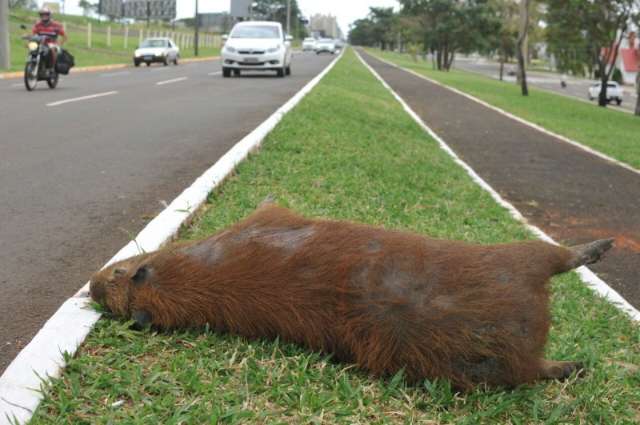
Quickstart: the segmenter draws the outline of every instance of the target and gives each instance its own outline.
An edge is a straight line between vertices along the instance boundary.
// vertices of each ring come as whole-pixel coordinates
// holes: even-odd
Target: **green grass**
[[[138,30],[141,29],[153,31],[171,31],[171,27],[155,24],[147,28],[143,23],[131,26],[128,39],[127,48],[124,47],[124,31],[120,25],[112,24],[111,46],[107,45],[107,38],[106,29],[109,24],[85,17],[69,15],[56,15],[54,19],[67,24],[68,43],[64,46],[74,55],[77,67],[126,63],[132,63],[133,53],[139,42]],[[26,33],[30,33],[32,26],[38,18],[35,13],[23,10],[12,10],[10,16],[11,67],[8,71],[21,71],[24,67],[26,52],[25,41],[19,38]],[[200,47],[199,56],[214,56],[219,54],[219,47]],[[89,21],[92,25],[92,48],[87,48],[87,35],[86,26]],[[181,57],[186,58],[194,57],[193,47],[181,48]],[[25,31],[20,28],[21,23],[29,29]],[[186,29],[183,33],[191,35]]]
[[[493,105],[554,132],[567,137],[628,164],[640,170],[640,118],[627,113],[598,107],[591,104],[529,86],[530,94],[527,98],[521,95],[519,86],[511,83],[502,82],[480,75],[460,70],[445,72],[433,70],[431,63],[420,60],[416,63],[407,55],[373,50],[369,52],[452,87],[472,95]]]
[[[206,330],[170,333],[133,332],[127,323],[102,318],[74,358],[69,358],[64,374],[44,388],[45,397],[34,418],[32,424],[190,423],[332,423],[351,424],[394,423],[529,424],[533,423],[618,424],[638,422],[640,405],[640,331],[626,316],[588,290],[573,273],[553,280],[553,325],[548,346],[549,358],[584,360],[590,372],[584,379],[541,383],[512,390],[478,390],[466,395],[456,394],[445,380],[408,387],[400,376],[387,380],[371,378],[351,365],[333,363],[327,356],[277,341],[251,341]],[[203,238],[248,215],[270,193],[281,203],[307,215],[353,220],[420,232],[432,236],[488,243],[528,239],[530,234],[482,190],[411,120],[391,96],[358,61],[350,50],[341,61],[268,137],[262,149],[239,166],[236,173],[211,195],[201,218],[182,234],[184,238]]]

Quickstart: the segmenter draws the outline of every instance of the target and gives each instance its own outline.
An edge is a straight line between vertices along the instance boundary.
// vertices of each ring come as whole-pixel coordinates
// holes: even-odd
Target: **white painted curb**
[[[30,419],[42,398],[40,391],[41,380],[50,377],[59,377],[65,364],[63,353],[74,354],[100,316],[89,305],[90,301],[88,293],[88,283],[72,297],[66,301],[14,360],[0,378],[0,425],[10,424],[15,422],[24,423]],[[105,266],[144,252],[154,251],[177,234],[181,226],[206,200],[210,192],[221,183],[252,150],[259,146],[266,136],[272,131],[285,115],[303,99],[335,65],[342,56],[342,54],[332,61],[327,67],[265,121],[235,145],[155,218],[130,242],[115,255]]]
[[[395,68],[400,69],[417,77],[423,79],[467,98],[514,120],[518,122],[559,140],[572,145],[591,154],[628,170],[639,175],[640,171],[632,166],[582,144],[566,137],[548,130],[545,128],[517,116],[466,93],[425,76],[417,72],[400,66],[396,64],[381,58],[377,55],[373,55],[377,59],[386,64]]]
[[[528,222],[526,218],[511,204],[504,199],[483,179],[447,145],[445,141],[438,136],[382,78],[361,56],[356,50],[358,58],[395,98],[402,105],[405,110],[418,124],[422,128],[433,138],[437,141],[442,149],[453,158],[454,161],[461,166],[476,183],[491,195],[496,202],[508,210],[513,217],[521,222],[535,235],[544,241],[558,245],[554,240],[538,227]],[[575,269],[585,284],[593,290],[630,316],[633,320],[640,321],[640,312],[630,304],[617,292],[585,266]],[[404,69],[396,66],[396,68]]]

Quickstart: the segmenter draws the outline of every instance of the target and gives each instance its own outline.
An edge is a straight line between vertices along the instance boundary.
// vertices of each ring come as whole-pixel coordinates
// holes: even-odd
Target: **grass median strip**
[[[527,98],[521,95],[519,86],[511,83],[502,82],[466,71],[454,70],[447,72],[433,70],[431,63],[420,59],[416,62],[408,55],[369,49],[368,52],[403,67],[417,72],[439,82],[464,92],[512,114],[573,140],[640,170],[640,118],[626,113],[605,108],[529,86],[530,94]]]
[[[418,386],[406,386],[400,375],[386,380],[374,379],[348,365],[334,363],[326,356],[277,341],[252,341],[206,331],[156,333],[131,331],[127,323],[101,319],[75,358],[70,359],[63,376],[44,388],[45,397],[32,423],[513,423],[629,423],[637,420],[640,407],[640,330],[609,303],[592,295],[572,273],[554,280],[553,325],[549,347],[549,358],[584,360],[590,372],[584,379],[540,384],[513,390],[491,391],[481,389],[465,395],[456,394],[446,382],[426,382]],[[432,236],[490,243],[531,238],[524,228],[466,175],[415,123],[365,67],[349,52],[312,92],[269,135],[260,152],[240,165],[236,174],[211,196],[202,216],[181,235],[187,239],[204,237],[246,216],[270,193],[282,204],[308,215],[352,220],[421,232]]]

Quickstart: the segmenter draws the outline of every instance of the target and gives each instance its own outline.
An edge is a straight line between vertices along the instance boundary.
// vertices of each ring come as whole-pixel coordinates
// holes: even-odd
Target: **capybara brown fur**
[[[194,242],[169,245],[157,251],[119,262],[97,273],[91,280],[90,290],[92,298],[115,314],[162,329],[192,328],[208,325],[213,329],[250,338],[277,338],[331,354],[340,361],[354,363],[377,376],[389,376],[403,369],[409,382],[446,377],[459,389],[470,389],[479,384],[510,387],[544,378],[563,378],[580,369],[580,363],[544,360],[543,352],[550,324],[548,280],[555,275],[595,261],[613,244],[609,239],[568,249],[540,241],[493,245],[480,245],[429,238],[425,236],[342,221],[307,219],[274,204],[264,205],[246,219],[206,239]]]

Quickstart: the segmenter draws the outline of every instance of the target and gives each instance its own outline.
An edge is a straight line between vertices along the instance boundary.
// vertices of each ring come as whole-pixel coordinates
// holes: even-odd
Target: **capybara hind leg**
[[[541,363],[541,368],[538,376],[543,379],[555,379],[562,380],[567,378],[575,372],[580,376],[584,373],[583,363],[579,362],[560,361],[542,360]]]
[[[569,269],[573,269],[584,265],[596,263],[600,260],[604,253],[608,251],[613,245],[614,239],[602,239],[604,240],[599,240],[586,244],[575,246],[570,248],[573,254],[569,264]]]

